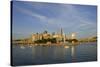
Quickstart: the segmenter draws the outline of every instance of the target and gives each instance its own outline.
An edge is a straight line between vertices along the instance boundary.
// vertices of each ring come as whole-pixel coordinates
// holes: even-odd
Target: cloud
[[[88,17],[91,16],[91,13],[87,12],[90,10],[83,11],[83,12],[78,9],[73,5],[58,4],[54,5],[51,4],[50,6],[50,3],[48,7],[48,4],[40,3],[36,3],[36,5],[33,1],[33,3],[25,3],[23,4],[28,5],[34,9],[34,10],[31,10],[27,8],[23,7],[19,7],[15,5],[14,6],[21,12],[31,17],[36,18],[44,25],[45,25],[45,27],[49,28],[51,27],[56,28],[60,28],[62,27],[66,33],[69,32],[74,32],[72,31],[78,32],[78,33],[82,31],[84,32],[88,32],[94,33],[96,30],[96,25],[97,27],[96,23],[97,22],[92,19]],[[43,15],[42,12],[38,13],[40,12],[33,11],[35,10],[37,9],[38,11],[46,11],[45,15],[44,13]],[[51,17],[50,17],[46,15],[47,11],[48,13]],[[52,13],[55,13],[56,17],[54,17]],[[91,31],[89,30],[92,29]],[[82,9],[81,7],[80,9]],[[93,29],[93,32],[92,31]]]
[[[92,25],[90,24],[92,24],[89,19],[85,18],[84,14],[82,17],[81,13],[82,15],[82,12],[77,11],[74,6],[70,5],[62,5],[61,3],[59,9],[54,9],[54,12],[58,12],[56,11],[60,10],[60,12],[57,16],[57,17],[50,18],[41,14],[37,13],[34,12],[25,8],[17,7],[17,9],[23,13],[24,13],[30,16],[38,18],[40,21],[44,21],[47,25],[55,25],[60,27],[61,26],[65,28],[66,27],[66,23],[69,23],[69,26],[68,27],[78,24],[79,27],[80,25],[80,27],[84,25],[84,26],[88,24]],[[40,5],[42,6],[39,6],[38,5],[38,3],[34,5],[36,6],[34,7],[38,6],[39,7],[37,9],[40,7],[43,7],[44,5],[39,3],[39,4]],[[32,3],[31,5],[33,5]]]
[[[34,12],[30,10],[16,6],[14,5],[19,11],[23,13],[32,17],[35,17],[41,20],[46,20],[46,16],[41,15]]]

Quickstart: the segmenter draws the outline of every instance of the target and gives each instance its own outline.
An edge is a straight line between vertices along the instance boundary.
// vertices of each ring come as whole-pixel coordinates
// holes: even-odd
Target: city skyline
[[[29,36],[34,33],[40,33],[46,30],[50,33],[55,32],[59,32],[60,28],[62,28],[64,33],[67,35],[69,35],[74,32],[76,33],[78,38],[84,37],[95,36],[97,35],[97,8],[96,6],[84,5],[77,5],[67,4],[47,3],[35,2],[13,1],[12,7],[13,5],[12,14],[12,21],[13,19],[12,24],[13,22],[12,26],[13,30],[12,28],[12,34],[14,38],[24,38]]]

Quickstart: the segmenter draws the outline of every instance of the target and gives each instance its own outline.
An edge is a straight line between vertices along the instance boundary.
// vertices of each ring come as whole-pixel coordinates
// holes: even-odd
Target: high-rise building
[[[63,32],[62,27],[60,31],[61,36],[63,36]]]
[[[63,41],[64,37],[63,38],[64,34],[63,36],[63,31],[62,27],[60,31],[61,37],[61,41]]]

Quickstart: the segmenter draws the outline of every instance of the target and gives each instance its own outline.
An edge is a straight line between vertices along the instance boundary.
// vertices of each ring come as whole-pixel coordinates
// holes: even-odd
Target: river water
[[[91,42],[93,43],[83,43],[79,45],[75,46],[69,46],[66,48],[63,46],[48,46],[50,47],[46,46],[23,46],[13,45],[12,48],[12,65],[16,66],[23,65],[31,65],[44,64],[48,64],[63,63],[68,63],[79,62],[92,61],[96,61],[97,59],[97,43],[95,42]]]

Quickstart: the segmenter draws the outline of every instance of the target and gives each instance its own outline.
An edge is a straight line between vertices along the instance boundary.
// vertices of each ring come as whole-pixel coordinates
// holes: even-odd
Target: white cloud
[[[52,11],[57,12],[59,11],[59,15],[58,13],[57,17],[48,17],[42,14],[37,13],[33,11],[29,10],[25,8],[23,8],[16,6],[17,9],[23,13],[25,13],[25,14],[30,16],[34,18],[34,17],[38,19],[43,22],[43,24],[47,27],[55,27],[59,28],[62,27],[67,31],[69,29],[73,31],[73,30],[79,32],[83,31],[84,33],[86,30],[88,33],[89,30],[87,31],[87,29],[92,29],[95,33],[96,28],[97,24],[96,26],[96,22],[91,21],[91,19],[87,18],[86,15],[90,15],[90,13],[86,12],[81,12],[74,7],[75,6],[70,5],[66,5],[60,4],[60,5],[59,9],[55,9]],[[40,6],[41,10],[43,6],[42,4],[39,4],[39,7],[36,3],[36,5],[31,4],[31,6],[33,6],[37,8],[38,10]],[[92,35],[92,32],[90,31],[91,33]]]
[[[21,8],[17,6],[14,5],[18,10],[25,14],[30,16],[35,17],[41,20],[46,20],[46,16],[41,15],[33,12],[33,11],[23,8]]]

